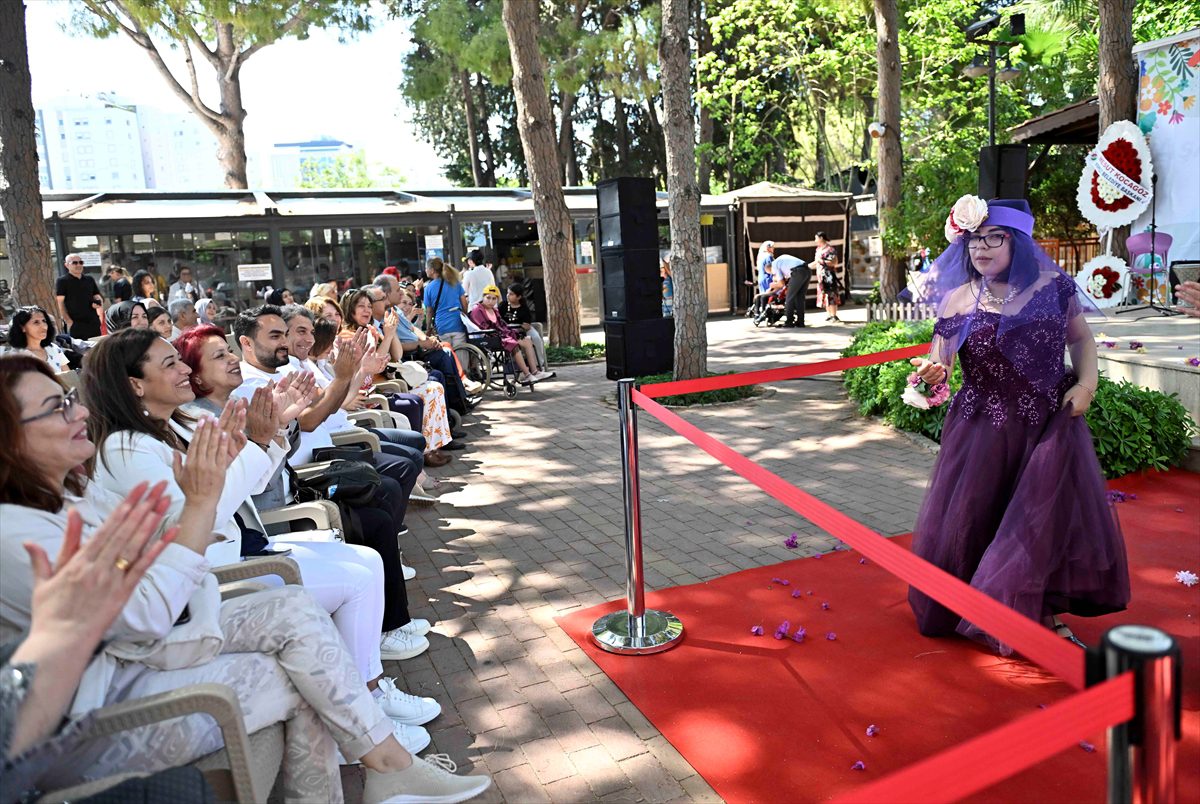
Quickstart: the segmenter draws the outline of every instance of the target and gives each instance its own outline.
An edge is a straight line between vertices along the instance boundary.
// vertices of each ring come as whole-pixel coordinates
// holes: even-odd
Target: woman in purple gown
[[[1055,629],[1061,636],[1082,645],[1056,615],[1097,616],[1125,609],[1130,596],[1126,554],[1119,524],[1107,500],[1104,480],[1083,415],[1094,397],[1098,377],[1096,347],[1083,314],[1095,311],[1073,282],[1031,239],[1034,220],[1026,201],[994,200],[987,203],[969,196],[959,200],[946,225],[950,245],[915,290],[939,308],[930,358],[912,360],[921,379],[932,385],[946,380],[956,355],[961,361],[964,381],[947,411],[940,450],[914,530],[913,552],[1012,608]],[[939,636],[956,632],[984,642],[1006,656],[1013,650],[912,587],[908,597],[922,635]],[[1065,365],[1064,351],[1070,352],[1070,369]]]

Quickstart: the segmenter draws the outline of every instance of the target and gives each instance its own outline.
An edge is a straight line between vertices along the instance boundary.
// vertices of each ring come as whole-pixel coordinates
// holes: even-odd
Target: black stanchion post
[[[1167,804],[1176,800],[1175,779],[1176,749],[1180,734],[1181,698],[1181,653],[1177,643],[1171,635],[1156,628],[1138,625],[1124,625],[1111,628],[1089,658],[1089,683],[1133,672],[1135,677],[1135,714],[1132,720],[1110,727],[1108,734],[1109,768],[1107,801],[1111,804]]]
[[[614,612],[598,619],[592,626],[592,635],[597,644],[606,651],[625,654],[648,654],[664,651],[679,643],[684,628],[679,619],[668,612],[644,609],[644,588],[642,534],[640,512],[640,487],[638,469],[638,446],[636,408],[631,395],[637,383],[632,379],[618,380],[617,392],[621,434],[621,447],[627,559],[627,610]]]

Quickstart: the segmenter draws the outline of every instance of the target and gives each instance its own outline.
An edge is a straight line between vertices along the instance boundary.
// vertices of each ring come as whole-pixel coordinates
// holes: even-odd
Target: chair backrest
[[[1147,231],[1129,236],[1126,241],[1126,246],[1132,260],[1137,256],[1150,253],[1152,248],[1152,240],[1154,252],[1162,257],[1165,263],[1168,251],[1173,241],[1172,235],[1163,232],[1151,233]]]
[[[484,330],[479,327],[465,312],[460,312],[460,317],[468,333],[474,333],[483,332]]]

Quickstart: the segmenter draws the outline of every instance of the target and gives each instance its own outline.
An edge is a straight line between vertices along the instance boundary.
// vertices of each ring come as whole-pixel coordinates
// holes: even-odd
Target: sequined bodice
[[[957,315],[937,320],[934,334],[948,340],[957,339],[963,326],[971,327],[956,354],[963,371],[963,384],[951,403],[951,410],[958,409],[961,415],[970,418],[983,413],[997,429],[1013,415],[1028,425],[1040,425],[1049,413],[1058,408],[1063,392],[1075,381],[1066,370],[1064,356],[1066,343],[1067,307],[1063,298],[1074,291],[1052,283],[1035,292],[1023,311],[1026,323],[1005,332],[1003,348],[997,343],[997,330],[1000,320],[1000,313],[980,312],[970,317]]]

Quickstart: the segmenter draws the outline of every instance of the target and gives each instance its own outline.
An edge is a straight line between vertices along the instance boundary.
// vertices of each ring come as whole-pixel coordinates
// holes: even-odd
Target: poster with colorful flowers
[[[1169,38],[1136,46],[1134,52],[1139,72],[1137,124],[1147,138],[1157,179],[1153,215],[1158,231],[1170,234],[1174,238],[1166,259],[1167,264],[1182,260],[1200,260],[1200,101],[1197,96],[1200,85],[1200,29]],[[1132,225],[1131,234],[1148,231],[1152,220],[1152,211],[1148,208]],[[1149,288],[1138,288],[1134,282],[1138,298],[1149,296]]]

